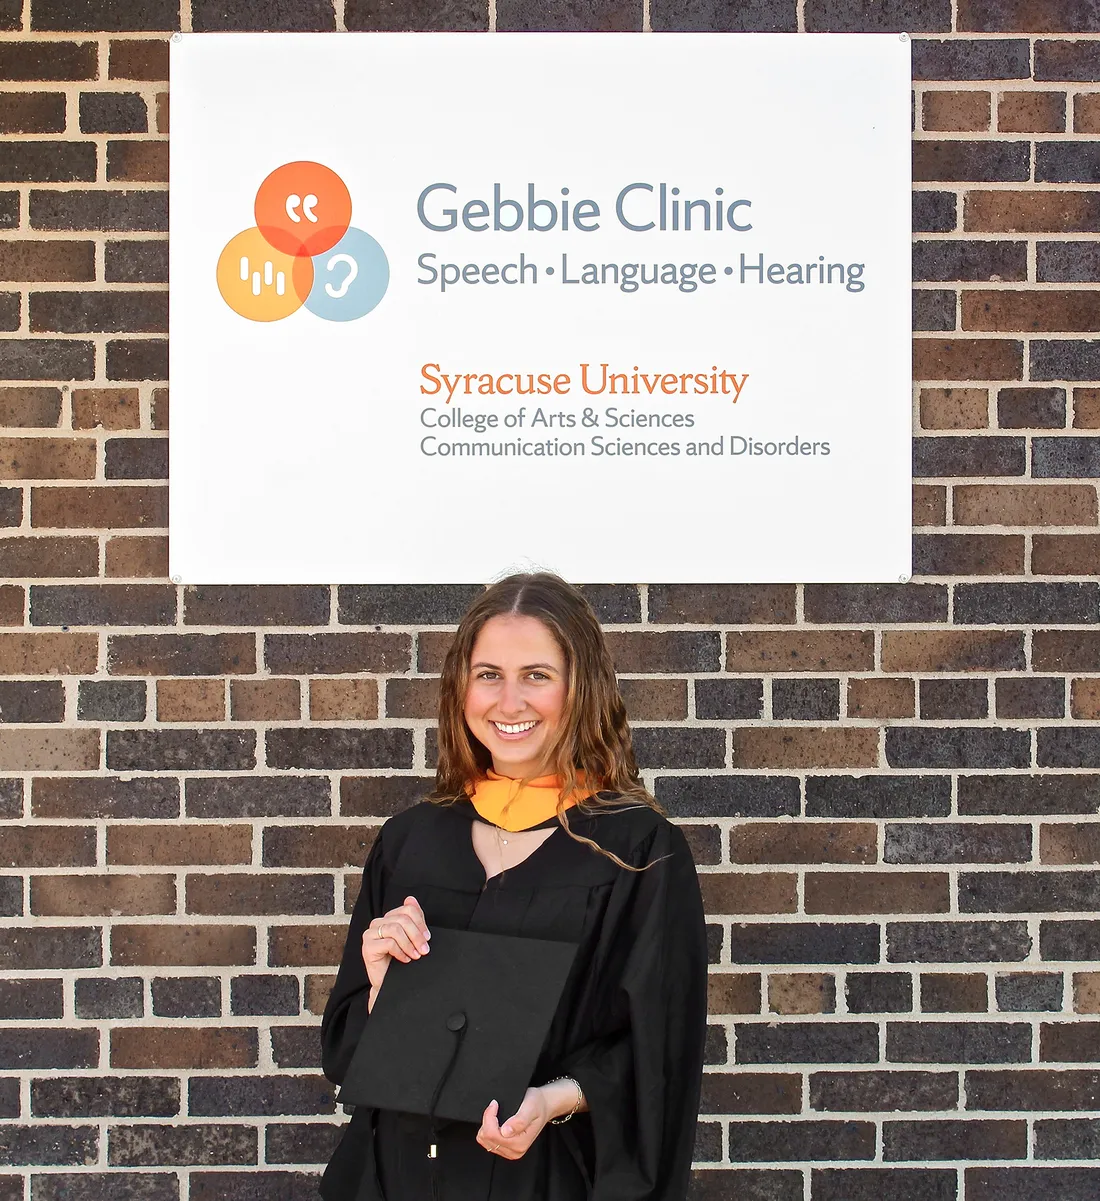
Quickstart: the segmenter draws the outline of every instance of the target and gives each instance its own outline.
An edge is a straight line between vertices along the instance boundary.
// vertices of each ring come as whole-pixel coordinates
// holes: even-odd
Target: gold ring
[[[495,1153],[499,1151],[500,1145],[499,1143],[493,1145],[491,1149],[492,1152]]]
[[[376,935],[379,939],[384,937],[381,930],[381,923],[376,929]]]

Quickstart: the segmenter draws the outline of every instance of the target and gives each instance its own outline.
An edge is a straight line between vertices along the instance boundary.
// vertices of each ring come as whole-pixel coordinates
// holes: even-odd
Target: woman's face
[[[465,719],[472,733],[491,753],[494,771],[510,777],[538,777],[547,771],[546,754],[556,734],[563,712],[567,687],[565,658],[550,629],[534,616],[501,615],[489,619],[480,630],[472,650],[464,712]]]

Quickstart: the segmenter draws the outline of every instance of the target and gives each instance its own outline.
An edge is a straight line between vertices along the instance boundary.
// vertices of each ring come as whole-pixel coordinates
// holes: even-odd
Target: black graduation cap
[[[429,954],[408,963],[392,961],[346,1073],[339,1102],[479,1124],[486,1105],[495,1097],[502,1122],[518,1110],[535,1068],[577,948],[575,944],[433,927]]]

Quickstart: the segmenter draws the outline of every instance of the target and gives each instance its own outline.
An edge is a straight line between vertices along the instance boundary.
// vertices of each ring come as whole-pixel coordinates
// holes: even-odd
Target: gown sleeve
[[[622,943],[618,978],[608,999],[613,1009],[624,1016],[626,1024],[612,1035],[586,1044],[562,1061],[561,1072],[578,1080],[587,1100],[595,1147],[595,1171],[591,1201],[682,1201],[687,1196],[698,1112],[706,1025],[707,952],[704,915],[694,862],[681,830],[664,822],[654,838],[647,860],[655,864],[640,873],[623,873],[629,890],[616,940]]]
[[[369,985],[361,949],[363,932],[373,918],[383,913],[383,865],[382,838],[381,833],[375,840],[367,857],[360,891],[354,905],[340,966],[322,1018],[321,1031],[323,1074],[334,1083],[341,1086],[348,1066],[366,1023]]]

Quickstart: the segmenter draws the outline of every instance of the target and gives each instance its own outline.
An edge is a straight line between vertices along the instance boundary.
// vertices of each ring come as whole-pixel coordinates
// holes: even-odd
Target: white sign
[[[910,42],[898,35],[186,34],[171,46],[171,573],[188,583],[351,582],[484,582],[511,565],[544,565],[577,582],[896,581],[911,574]]]

